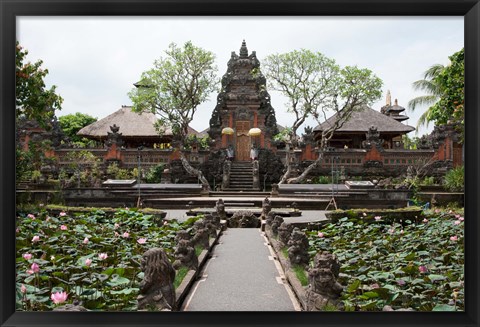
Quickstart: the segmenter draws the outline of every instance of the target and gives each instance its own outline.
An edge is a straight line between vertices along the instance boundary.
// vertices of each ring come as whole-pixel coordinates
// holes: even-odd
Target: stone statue
[[[175,260],[173,266],[177,271],[181,267],[186,267],[190,269],[197,270],[199,265],[197,256],[196,255],[195,250],[191,243],[191,237],[189,233],[184,230],[179,230],[175,238],[176,246],[175,253],[174,251]]]
[[[198,245],[205,249],[209,249],[209,231],[205,225],[205,222],[201,219],[195,222],[193,227],[194,233],[194,237],[193,235],[192,242],[193,246],[197,246]]]
[[[266,226],[270,228],[271,228],[275,215],[275,213],[271,211],[267,214],[265,221],[266,219]]]
[[[294,228],[293,225],[289,224],[285,222],[282,222],[280,226],[278,228],[278,238],[281,243],[283,243],[283,245],[287,245],[291,234]]]
[[[219,217],[220,221],[222,220],[226,220],[227,218],[226,214],[224,201],[221,199],[219,199],[216,203],[216,211]]]
[[[261,219],[266,219],[268,214],[271,212],[271,208],[272,208],[270,200],[269,200],[267,196],[263,201],[262,204],[262,208]]]
[[[306,292],[307,308],[308,311],[322,311],[326,304],[330,304],[336,306],[339,304],[339,299],[343,290],[343,286],[337,282],[340,270],[340,265],[336,257],[330,253],[325,252],[321,253],[317,253],[314,259],[314,267],[309,269],[308,273],[309,277],[309,286]]]
[[[210,237],[215,238],[217,237],[217,227],[215,219],[212,214],[206,214],[203,219],[205,224],[205,227],[208,229]]]
[[[246,210],[241,210],[236,212],[235,212],[232,217],[227,220],[227,227],[232,228],[256,228],[260,227],[260,220],[253,212]]]
[[[278,235],[278,228],[284,221],[284,219],[280,216],[275,216],[274,218],[271,226],[272,232],[273,235],[276,236]]]
[[[144,253],[141,260],[141,268],[144,273],[144,277],[140,285],[140,290],[137,299],[138,303],[137,307],[139,310],[170,311],[174,309],[176,300],[175,295],[175,290],[173,284],[175,277],[175,271],[163,249],[159,248],[151,248]]]
[[[296,265],[307,266],[309,263],[309,257],[308,252],[309,244],[308,239],[304,232],[300,231],[300,228],[295,227],[292,232],[289,240],[287,244],[288,246],[288,254],[291,265]]]

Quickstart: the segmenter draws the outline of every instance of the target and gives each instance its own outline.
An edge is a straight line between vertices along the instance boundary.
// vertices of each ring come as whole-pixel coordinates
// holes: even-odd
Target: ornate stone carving
[[[266,226],[270,228],[271,228],[275,215],[275,213],[271,211],[267,214],[266,219]]]
[[[380,138],[380,134],[375,126],[371,126],[368,131],[366,135],[366,139],[363,143],[364,148],[369,149],[373,148],[372,147],[372,146],[376,146],[377,150],[382,151],[384,150],[382,146],[384,140]]]
[[[263,201],[262,204],[262,208],[261,219],[266,219],[268,215],[271,211],[272,208],[270,200],[269,200],[267,196]]]
[[[115,145],[120,146],[124,143],[122,139],[122,133],[119,133],[119,131],[120,127],[115,124],[112,126],[110,126],[110,128],[111,132],[107,132],[107,138],[106,142],[107,146],[112,146],[110,145],[117,144]]]
[[[215,238],[217,237],[217,225],[214,216],[210,214],[206,214],[203,219],[206,227],[208,229],[210,237]]]
[[[198,259],[196,255],[195,250],[191,243],[191,237],[189,233],[181,229],[177,234],[175,238],[176,246],[175,253],[174,251],[175,260],[173,266],[177,271],[181,267],[186,267],[190,269],[197,270],[198,268]]]
[[[194,223],[193,227],[194,235],[192,239],[192,244],[195,246],[199,245],[205,249],[209,249],[209,231],[205,225],[205,223],[201,218]]]
[[[307,306],[307,311],[322,311],[325,305],[329,304],[337,306],[339,303],[339,299],[343,290],[343,286],[337,282],[340,270],[340,265],[336,257],[330,253],[324,252],[322,253],[317,253],[314,259],[314,267],[308,270],[309,280],[309,286],[306,292]]]
[[[232,217],[227,220],[227,226],[230,228],[256,228],[260,227],[260,220],[253,212],[246,210],[241,210],[236,212],[235,212]]]
[[[141,261],[141,268],[144,273],[144,278],[140,284],[139,296],[137,298],[138,303],[137,307],[139,310],[172,311],[175,307],[175,290],[173,284],[175,277],[175,271],[163,249],[159,248],[153,248],[146,251],[143,255]]]
[[[285,222],[283,222],[278,228],[278,239],[283,245],[287,245],[291,234],[294,228],[294,226]]]
[[[295,227],[292,232],[289,240],[287,244],[288,246],[288,254],[291,265],[296,265],[307,266],[309,262],[308,248],[309,246],[308,239],[306,235],[296,227]]]
[[[274,218],[271,226],[272,232],[273,235],[276,236],[278,235],[278,228],[284,221],[282,217],[280,216],[275,216]]]
[[[220,220],[225,220],[227,219],[227,215],[226,214],[224,201],[220,198],[216,203],[216,212]]]

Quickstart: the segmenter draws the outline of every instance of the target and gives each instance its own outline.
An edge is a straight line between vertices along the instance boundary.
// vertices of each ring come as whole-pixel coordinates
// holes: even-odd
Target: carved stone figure
[[[219,199],[216,203],[216,212],[218,215],[220,220],[226,220],[227,218],[226,214],[224,201],[221,199]]]
[[[204,220],[205,225],[209,232],[209,236],[213,238],[216,238],[217,236],[217,227],[215,219],[212,214],[206,214],[203,220]]]
[[[317,253],[314,259],[314,267],[309,269],[308,273],[309,277],[309,286],[306,292],[307,306],[307,311],[322,311],[326,304],[337,306],[339,303],[339,299],[343,290],[343,286],[337,282],[337,280],[340,270],[340,265],[336,257],[330,253],[326,252],[321,253]]]
[[[276,236],[278,235],[278,228],[284,221],[284,219],[280,216],[275,216],[274,218],[271,226],[272,232],[273,235]]]
[[[269,200],[267,196],[263,201],[262,204],[262,208],[261,219],[266,219],[268,215],[271,211],[271,207],[272,208],[270,200]]]
[[[175,253],[174,251],[175,260],[173,266],[177,271],[181,267],[186,267],[190,269],[197,270],[198,268],[198,259],[196,255],[195,250],[191,243],[191,237],[189,233],[181,229],[177,234],[175,238],[176,246]]]
[[[159,248],[153,248],[146,251],[143,255],[141,261],[141,268],[144,273],[144,278],[140,284],[140,290],[137,299],[138,303],[137,308],[141,310],[170,311],[175,308],[175,290],[173,284],[175,277],[175,271],[163,249]]]
[[[291,265],[299,265],[304,266],[308,265],[309,261],[308,249],[309,245],[308,239],[304,232],[300,231],[300,228],[295,227],[290,236],[290,238],[287,244],[288,246],[288,254]]]
[[[260,220],[253,212],[246,210],[242,210],[235,212],[232,217],[228,218],[227,223],[227,227],[232,228],[256,228],[260,227]]]
[[[195,246],[199,245],[205,249],[209,249],[209,231],[205,225],[205,222],[201,219],[195,222],[193,227],[194,233],[194,235],[192,239],[192,244]]]
[[[285,245],[287,245],[291,234],[294,228],[294,226],[285,222],[283,222],[278,228],[278,240]]]
[[[270,228],[271,228],[275,215],[275,213],[271,211],[267,214],[266,219],[266,226]]]
[[[111,132],[107,132],[107,140],[106,142],[107,146],[112,146],[110,145],[117,144],[115,145],[120,146],[124,143],[122,139],[122,133],[119,133],[119,131],[120,127],[115,124],[112,126],[110,126],[110,128]]]

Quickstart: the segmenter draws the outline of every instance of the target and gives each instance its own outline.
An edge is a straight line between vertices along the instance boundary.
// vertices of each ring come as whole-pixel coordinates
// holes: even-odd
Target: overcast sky
[[[303,48],[320,52],[333,59],[342,66],[351,65],[370,69],[383,80],[382,98],[371,106],[378,111],[384,105],[387,90],[391,91],[392,101],[397,97],[400,105],[406,108],[409,100],[421,94],[412,90],[412,83],[421,78],[424,71],[434,64],[449,64],[448,56],[461,49],[464,44],[464,26],[463,17],[453,17],[267,17],[75,17],[17,17],[17,39],[29,52],[28,61],[44,60],[43,67],[48,69],[47,85],[57,85],[57,91],[64,99],[63,108],[56,116],[80,112],[85,113],[100,119],[116,111],[123,105],[132,105],[127,94],[139,78],[142,72],[151,68],[155,59],[162,57],[171,41],[181,45],[190,39],[194,44],[215,53],[219,78],[224,74],[232,51],[238,52],[244,38],[250,53],[255,50],[260,61],[269,54],[286,52]],[[199,131],[206,129],[216,102],[216,94],[212,94],[209,101],[200,106],[191,126]],[[285,99],[270,90],[279,125],[289,126],[294,119],[285,110]],[[420,108],[413,113],[407,109],[408,125],[416,126],[418,118],[425,108]],[[431,130],[432,126],[428,129],[420,129],[419,135]]]

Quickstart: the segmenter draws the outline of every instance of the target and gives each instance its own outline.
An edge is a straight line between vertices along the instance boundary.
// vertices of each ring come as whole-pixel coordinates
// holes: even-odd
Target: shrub
[[[444,187],[448,190],[452,192],[456,192],[463,191],[465,183],[464,182],[464,166],[462,166],[453,169],[447,172],[444,178]]]

